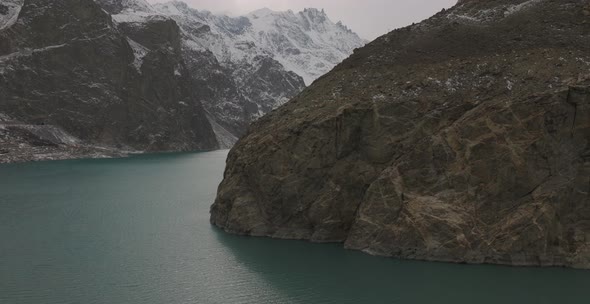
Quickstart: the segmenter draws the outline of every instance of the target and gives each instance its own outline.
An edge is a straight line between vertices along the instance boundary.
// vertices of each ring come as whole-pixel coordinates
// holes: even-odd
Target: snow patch
[[[485,23],[504,18],[521,11],[529,8],[545,0],[528,0],[519,4],[509,5],[498,5],[488,9],[476,10],[475,11],[471,10],[463,4],[458,11],[463,12],[461,13],[453,12],[446,16],[449,19],[471,23]]]
[[[458,78],[457,76],[450,78],[445,81],[445,85],[447,90],[451,92],[455,92],[460,89],[461,83]]]
[[[143,23],[153,19],[159,19],[163,18],[162,14],[158,13],[154,8],[154,7],[143,0],[123,0],[122,4],[125,9],[117,14],[112,15],[113,21],[117,23]]]
[[[149,49],[142,45],[129,38],[127,38],[127,40],[133,51],[134,55],[134,60],[133,65],[138,72],[141,73],[141,67],[143,63],[143,58],[149,53]]]
[[[513,85],[515,84],[511,81],[507,79],[506,80],[506,88],[510,91],[514,90],[513,89]]]
[[[504,14],[506,17],[523,10],[531,7],[544,0],[530,0],[517,5],[515,5],[509,6]]]
[[[464,15],[452,15],[452,17],[459,19],[461,19],[473,22],[481,22],[482,20],[478,18],[472,16]],[[451,17],[451,15],[448,16]]]
[[[207,115],[208,120],[211,125],[215,135],[219,144],[219,149],[229,149],[237,142],[238,138],[218,123],[211,115]]]
[[[147,21],[153,14],[145,12],[130,11],[126,11],[126,12],[118,14],[112,15],[112,19],[117,23],[142,23]]]
[[[0,31],[8,28],[15,24],[18,19],[21,10],[25,0],[1,0],[0,5],[1,5],[7,8],[7,12],[4,14],[0,13]]]
[[[377,102],[386,100],[386,96],[383,94],[377,94],[372,97],[372,101],[375,103]]]
[[[79,139],[69,134],[62,129],[56,126],[29,126],[28,129],[34,134],[38,136],[43,139],[45,139],[55,143],[61,144],[72,145],[79,143],[80,141]]]
[[[61,48],[68,44],[61,44],[59,45],[54,45],[36,49],[24,48],[26,49],[12,53],[6,55],[0,56],[0,63],[3,65],[0,65],[0,74],[3,74],[5,70],[9,65],[7,63],[12,60],[21,57],[25,57],[30,56],[34,54]]]

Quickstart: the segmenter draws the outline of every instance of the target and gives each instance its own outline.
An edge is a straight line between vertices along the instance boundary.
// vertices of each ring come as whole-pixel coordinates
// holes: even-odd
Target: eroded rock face
[[[229,232],[248,235],[344,243],[345,247],[379,255],[415,259],[457,262],[590,268],[590,26],[584,13],[585,1],[558,1],[542,0],[508,4],[503,1],[466,1],[419,24],[389,33],[364,47],[293,100],[252,125],[250,131],[230,152],[224,178],[211,211],[211,222]]]

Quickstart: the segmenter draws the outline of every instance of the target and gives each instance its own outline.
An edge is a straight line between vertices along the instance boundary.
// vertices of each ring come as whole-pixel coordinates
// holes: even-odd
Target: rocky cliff
[[[231,233],[326,242],[341,242],[347,248],[384,256],[449,262],[590,268],[590,6],[586,0],[474,0],[463,1],[423,22],[384,35],[361,49],[288,103],[256,122],[230,153],[224,178],[211,211],[211,222]]]
[[[1,124],[4,154],[2,161],[22,160],[23,155],[34,154],[40,143],[47,143],[43,150],[59,158],[69,158],[69,152],[107,149],[153,151],[185,151],[218,148],[218,143],[191,81],[186,63],[182,56],[180,44],[180,28],[171,20],[154,20],[145,27],[124,32],[112,22],[111,16],[92,0],[51,1],[47,0],[26,0],[19,3],[21,9],[11,18],[12,24],[0,31],[0,113],[4,118]],[[61,141],[62,133],[75,140]],[[31,128],[45,130],[41,133],[30,132]],[[48,137],[38,134],[52,134],[56,130],[60,131]]]

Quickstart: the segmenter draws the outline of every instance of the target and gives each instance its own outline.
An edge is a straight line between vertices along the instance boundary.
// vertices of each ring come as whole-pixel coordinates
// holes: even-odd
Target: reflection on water
[[[357,252],[343,250],[339,245],[313,244],[297,241],[288,241],[230,236],[214,228],[219,241],[231,251],[243,265],[247,265],[250,270],[270,283],[281,292],[304,303],[461,303],[584,303],[584,291],[590,282],[590,272],[562,269],[514,268],[508,267],[463,265],[410,261],[373,257]]]
[[[288,303],[587,303],[587,288],[590,284],[590,272],[564,269],[547,269],[457,265],[408,261],[374,257],[343,249],[338,245],[241,237],[226,234],[209,225],[207,213],[221,179],[227,151],[205,153],[138,156],[128,159],[82,160],[6,165],[0,166],[0,303]]]

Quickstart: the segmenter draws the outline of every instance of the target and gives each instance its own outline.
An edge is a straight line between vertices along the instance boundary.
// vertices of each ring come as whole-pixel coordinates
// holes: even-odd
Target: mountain
[[[277,12],[267,9],[260,9],[245,16],[233,18],[226,16],[218,16],[206,11],[199,11],[188,7],[185,3],[177,1],[154,5],[158,11],[171,17],[178,21],[180,25],[186,28],[195,28],[194,24],[200,24],[207,25],[206,34],[198,33],[189,36],[195,46],[212,51],[220,62],[226,64],[239,64],[252,61],[257,56],[271,57],[285,67],[286,70],[291,71],[304,78],[307,85],[326,73],[332,68],[350,55],[354,49],[364,45],[365,41],[339,22],[335,24],[328,17],[323,10],[311,8],[295,13],[293,11]]]
[[[171,20],[154,21],[146,28],[137,32],[137,39],[142,35],[152,43],[138,49],[136,42],[120,31],[106,12],[92,0],[26,0],[13,2],[21,6],[19,13],[9,19],[12,24],[0,32],[0,111],[1,115],[0,138],[2,142],[2,161],[62,158],[116,153],[120,150],[135,151],[181,151],[214,149],[219,146],[188,74],[188,68],[181,55],[179,27]]]
[[[391,32],[363,47],[288,103],[257,121],[230,152],[224,177],[211,211],[211,222],[228,232],[247,235],[341,243],[347,248],[382,256],[450,262],[590,268],[590,49],[590,7],[585,0],[463,0],[451,9],[444,10],[424,22]]]
[[[252,32],[251,23],[242,18],[233,18],[197,11],[180,2],[153,6],[143,0],[72,0],[60,1],[38,0],[7,0],[0,3],[0,156],[0,162],[79,157],[111,156],[129,152],[182,151],[205,150],[229,147],[244,133],[250,123],[297,94],[305,87],[303,78],[287,68],[267,49],[230,32]],[[223,49],[243,48],[243,58],[221,57],[216,45]],[[304,34],[316,36],[319,21]],[[333,41],[334,47],[339,47],[339,41]]]
[[[241,135],[250,123],[295,96],[308,84],[328,71],[352,53],[354,49],[366,42],[340,23],[332,23],[324,12],[316,9],[306,9],[300,13],[286,12],[274,12],[265,8],[242,17],[229,17],[191,8],[184,2],[174,1],[152,5],[142,0],[133,0],[118,6],[112,6],[113,0],[100,0],[116,22],[127,27],[141,27],[147,20],[167,18],[174,20],[181,27],[184,58],[188,62],[195,86],[206,87],[200,91],[202,101],[209,114],[212,123],[222,131],[221,137],[226,137],[231,145]]]

